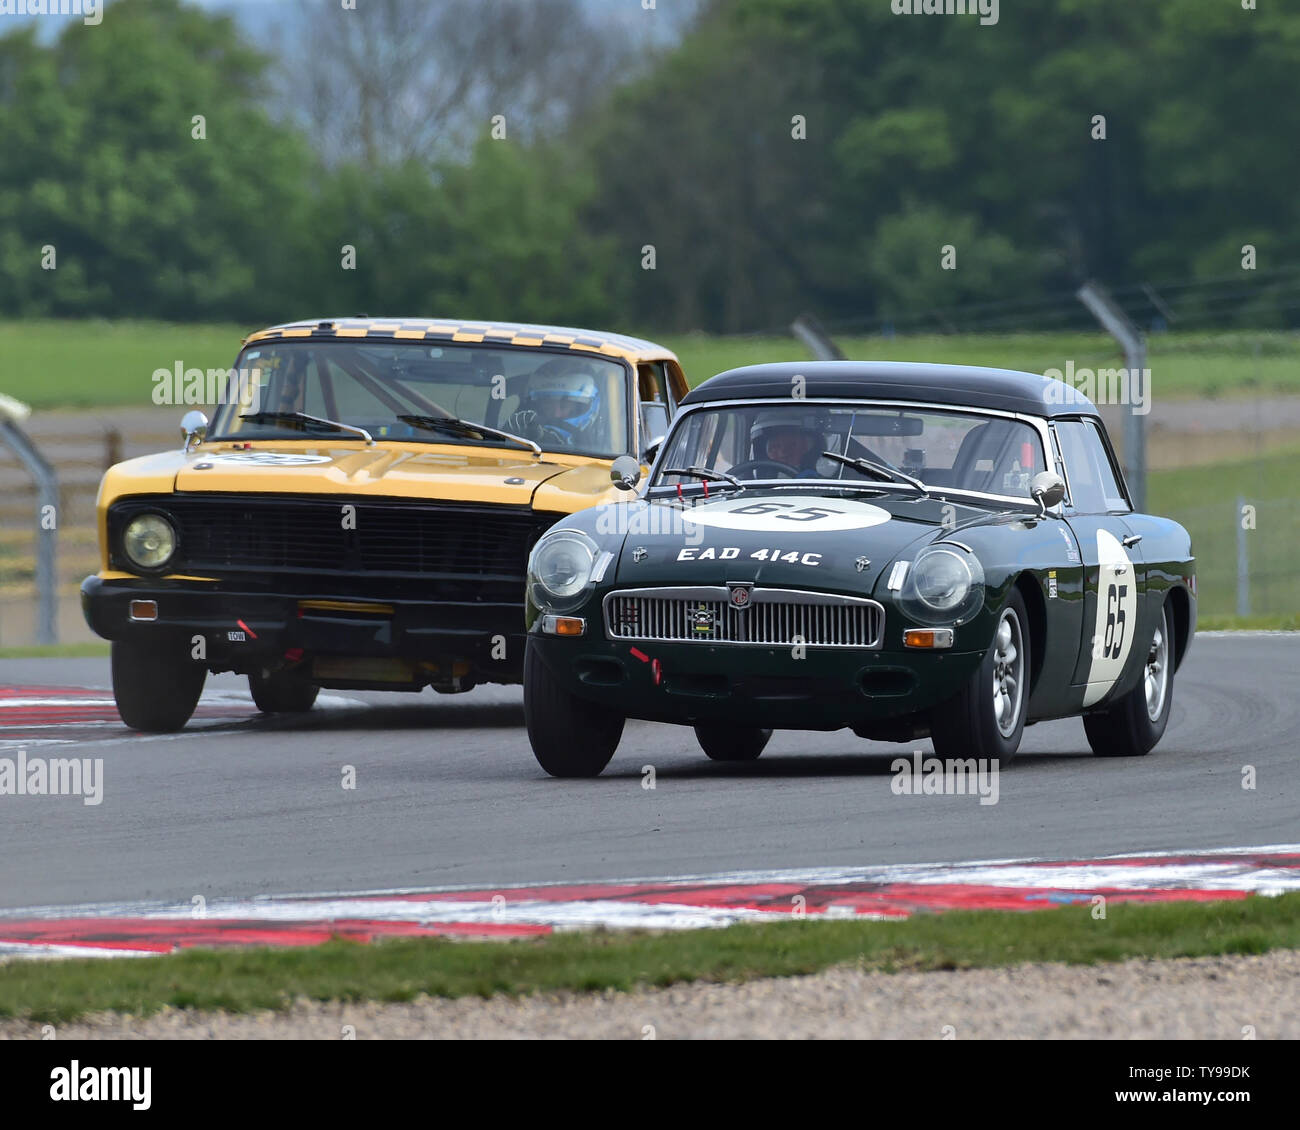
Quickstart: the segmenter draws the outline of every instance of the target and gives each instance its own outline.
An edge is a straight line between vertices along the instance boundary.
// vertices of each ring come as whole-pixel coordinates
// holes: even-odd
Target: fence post
[[[1248,551],[1244,515],[1245,499],[1241,496],[1237,496],[1235,504],[1234,521],[1236,530],[1237,570],[1236,603],[1237,615],[1241,617],[1250,616],[1250,587]]]
[[[845,356],[817,318],[811,314],[802,314],[792,323],[791,330],[795,337],[809,349],[817,360],[844,360]]]
[[[37,483],[38,495],[36,515],[36,580],[38,595],[37,643],[47,645],[57,643],[56,607],[57,597],[57,576],[55,562],[59,493],[55,472],[19,425],[30,413],[28,406],[0,393],[0,439],[13,449]],[[55,520],[52,525],[43,520],[48,513]]]
[[[1130,400],[1136,399],[1131,390],[1136,387],[1149,397],[1151,389],[1141,387],[1146,378],[1146,345],[1144,337],[1106,290],[1094,281],[1088,281],[1075,294],[1124,349],[1129,375]],[[1137,512],[1146,509],[1146,467],[1144,418],[1134,411],[1135,404],[1128,404],[1123,419],[1124,430],[1123,449],[1124,474]]]

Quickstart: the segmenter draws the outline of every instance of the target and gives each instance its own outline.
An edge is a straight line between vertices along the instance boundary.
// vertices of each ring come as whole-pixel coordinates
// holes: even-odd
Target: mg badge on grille
[[[749,607],[752,585],[739,583],[729,583],[728,587],[730,591],[730,603],[733,608],[742,609]]]

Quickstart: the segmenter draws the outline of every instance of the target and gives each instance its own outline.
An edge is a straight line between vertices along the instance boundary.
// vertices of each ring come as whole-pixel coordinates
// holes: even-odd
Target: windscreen
[[[250,345],[237,362],[243,394],[220,406],[210,432],[211,438],[245,440],[328,435],[330,430],[294,417],[309,416],[365,429],[375,438],[434,443],[483,443],[510,446],[508,441],[448,428],[447,419],[477,423],[535,441],[545,450],[612,458],[630,451],[627,412],[628,370],[620,363],[604,358],[527,349],[495,349],[472,345],[360,341],[294,342],[272,341]]]
[[[1039,432],[1021,420],[983,414],[882,406],[819,406],[793,401],[781,404],[761,403],[697,409],[681,417],[671,436],[654,485],[696,482],[695,476],[668,473],[669,469],[699,468],[731,474],[743,480],[820,479],[859,482],[880,477],[822,454],[826,451],[853,459],[864,459],[920,480],[929,487],[944,487],[1020,499],[1028,499],[1030,479],[1046,466]]]

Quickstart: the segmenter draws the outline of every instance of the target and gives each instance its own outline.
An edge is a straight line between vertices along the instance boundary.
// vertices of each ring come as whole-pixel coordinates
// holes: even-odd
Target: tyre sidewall
[[[622,734],[625,718],[617,712],[574,696],[558,680],[530,641],[524,655],[524,714],[529,741],[539,765],[550,775],[558,777],[593,777],[598,775],[612,759]]]
[[[207,676],[206,667],[193,661],[189,656],[163,644],[143,645],[136,641],[112,641],[110,664],[114,694],[119,713],[128,727],[145,732],[172,732],[182,729],[192,716],[202,692]]]
[[[980,667],[979,684],[974,690],[979,696],[976,702],[981,728],[984,732],[982,745],[987,755],[1004,760],[1013,759],[1022,740],[1030,692],[1031,657],[1026,606],[1018,589],[1013,587],[1006,603],[999,613],[998,624],[1009,608],[1015,615],[1018,622],[1021,649],[1023,653],[1022,680],[1019,715],[1015,727],[1009,736],[1003,736],[998,726],[990,690],[995,666],[996,634]]]
[[[1018,589],[1013,586],[1007,600],[999,610],[992,639],[982,660],[963,689],[932,716],[932,739],[939,756],[949,758],[970,758],[1009,761],[1015,757],[1023,734],[1030,694],[1031,650],[1026,606]],[[992,688],[996,657],[996,628],[1008,608],[1014,612],[1019,623],[1021,646],[1023,653],[1021,704],[1016,726],[1009,736],[1003,736],[997,724],[993,703]]]

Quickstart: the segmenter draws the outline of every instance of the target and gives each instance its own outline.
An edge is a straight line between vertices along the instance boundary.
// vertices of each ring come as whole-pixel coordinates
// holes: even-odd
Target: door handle
[[[1142,539],[1142,534],[1131,534],[1126,536],[1122,540],[1122,544],[1125,548],[1129,548],[1139,543]]]

